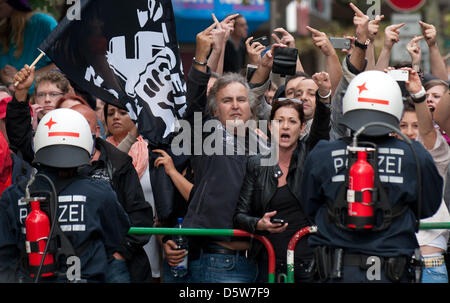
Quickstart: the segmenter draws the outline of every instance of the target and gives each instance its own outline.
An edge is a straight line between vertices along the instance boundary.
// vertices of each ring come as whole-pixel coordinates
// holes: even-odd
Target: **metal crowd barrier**
[[[201,236],[221,236],[244,237],[248,237],[256,239],[262,242],[267,250],[269,259],[268,270],[268,283],[275,283],[275,255],[273,247],[269,240],[263,236],[252,234],[242,230],[232,229],[206,229],[184,228],[167,228],[131,227],[128,233],[131,234],[142,234],[165,235],[178,235]],[[301,229],[295,233],[288,244],[287,257],[287,275],[285,278],[285,282],[290,283],[294,283],[294,252],[297,242],[304,236],[308,234],[317,232],[317,226],[310,226]],[[419,225],[419,230],[438,229],[450,229],[450,222],[424,222]]]
[[[201,236],[221,236],[244,237],[248,237],[256,239],[262,242],[266,249],[267,249],[269,261],[268,268],[268,283],[275,283],[275,253],[272,245],[266,237],[254,234],[252,234],[242,230],[232,229],[206,229],[184,228],[160,228],[152,227],[154,228],[142,227],[131,227],[128,233],[131,234],[142,234],[165,235],[178,235]]]

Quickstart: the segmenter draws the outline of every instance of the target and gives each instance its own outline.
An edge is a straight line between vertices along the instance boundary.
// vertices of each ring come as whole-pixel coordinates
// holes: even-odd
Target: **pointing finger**
[[[214,22],[218,29],[221,29],[222,27],[220,23],[216,17],[214,13],[212,13],[212,17]]]
[[[364,17],[365,15],[357,6],[350,2],[349,4],[351,8],[352,8],[356,15],[360,17]]]
[[[396,30],[404,26],[406,23],[400,23],[402,24],[398,24],[392,25],[392,29]]]
[[[320,34],[321,32],[316,29],[313,28],[309,26],[306,26],[306,29],[312,33],[315,34]]]

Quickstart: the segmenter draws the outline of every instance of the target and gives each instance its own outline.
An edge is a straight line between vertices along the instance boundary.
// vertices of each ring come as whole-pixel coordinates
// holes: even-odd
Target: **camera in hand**
[[[332,43],[333,48],[338,49],[350,49],[351,45],[351,40],[346,38],[332,37],[329,38],[331,45]]]
[[[279,74],[283,76],[290,75],[294,75],[296,71],[296,67],[298,55],[298,50],[295,48],[288,48],[274,47],[273,61],[272,72],[276,74]]]
[[[263,37],[256,38],[250,41],[250,45],[251,45],[256,42],[258,42],[262,44],[262,45],[268,47],[270,43],[268,37],[266,36],[261,36]]]

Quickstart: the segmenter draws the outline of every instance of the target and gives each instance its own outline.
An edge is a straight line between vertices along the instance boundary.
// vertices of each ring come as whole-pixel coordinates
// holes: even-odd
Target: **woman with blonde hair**
[[[14,75],[26,64],[30,65],[40,53],[37,48],[40,44],[52,31],[57,25],[57,21],[51,16],[43,13],[33,12],[28,0],[0,0],[0,80],[3,84],[7,85],[9,89],[14,90],[13,81]],[[55,67],[49,58],[44,56],[36,65],[37,74],[44,71],[47,71]]]

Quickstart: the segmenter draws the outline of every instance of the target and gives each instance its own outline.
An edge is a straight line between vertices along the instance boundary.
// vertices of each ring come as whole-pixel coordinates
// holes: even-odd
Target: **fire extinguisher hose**
[[[53,195],[51,195],[50,200],[50,210],[53,206],[55,208],[53,212],[53,217],[51,221],[51,227],[50,231],[43,254],[40,264],[35,277],[34,283],[38,283],[41,273],[43,266],[44,261],[48,252],[49,247],[54,231],[56,224],[57,217],[56,200],[57,195],[56,193],[56,189],[52,180],[47,176],[43,174],[36,174],[35,177],[42,177],[47,180],[51,187]]]

